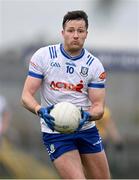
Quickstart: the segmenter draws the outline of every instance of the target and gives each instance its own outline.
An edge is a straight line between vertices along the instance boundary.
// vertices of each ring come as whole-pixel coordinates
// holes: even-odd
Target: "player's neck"
[[[73,57],[76,56],[80,55],[82,51],[82,49],[76,50],[78,49],[71,49],[63,45],[64,51],[68,54]]]

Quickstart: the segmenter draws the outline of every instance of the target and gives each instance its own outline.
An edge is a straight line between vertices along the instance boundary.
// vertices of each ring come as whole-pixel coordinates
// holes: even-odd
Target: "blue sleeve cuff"
[[[42,75],[38,74],[31,71],[30,72],[29,70],[28,75],[36,78],[43,79],[45,77]]]
[[[90,83],[89,82],[88,87],[97,88],[105,88],[105,84],[103,83]]]

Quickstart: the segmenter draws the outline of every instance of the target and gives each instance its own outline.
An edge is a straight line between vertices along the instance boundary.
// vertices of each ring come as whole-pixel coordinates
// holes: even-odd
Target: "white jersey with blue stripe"
[[[41,92],[41,106],[45,107],[54,104],[64,101],[70,102],[74,104],[78,107],[86,110],[90,107],[91,103],[88,97],[88,88],[105,88],[105,79],[100,77],[104,72],[104,68],[100,61],[89,52],[85,49],[82,49],[80,55],[72,57],[65,51],[62,44],[55,44],[57,45],[52,45],[41,48],[33,55],[30,61],[29,70],[29,76],[37,78],[42,79]],[[41,118],[41,126],[42,132],[47,132],[51,133],[52,132]],[[95,125],[95,122],[91,122],[87,124],[81,129],[86,129],[90,128]]]

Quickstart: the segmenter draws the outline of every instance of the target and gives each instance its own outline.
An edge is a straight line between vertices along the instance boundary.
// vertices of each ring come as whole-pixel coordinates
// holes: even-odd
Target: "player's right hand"
[[[50,112],[54,107],[54,105],[50,105],[52,106],[45,107],[41,107],[38,111],[38,113],[39,117],[43,118],[48,127],[53,131],[54,131],[54,127],[55,125],[54,120],[55,122],[54,116],[53,118],[50,114]]]

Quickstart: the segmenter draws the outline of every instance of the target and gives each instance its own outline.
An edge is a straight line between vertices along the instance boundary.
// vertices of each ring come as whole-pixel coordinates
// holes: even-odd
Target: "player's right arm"
[[[37,92],[41,85],[43,78],[43,48],[41,48],[35,52],[31,58],[30,62],[29,63],[29,70],[28,75],[25,81],[23,90],[21,98],[21,101],[24,107],[33,113],[35,113],[39,110],[41,106],[40,105],[35,98],[35,93]]]
[[[37,101],[34,96],[35,96],[35,94],[40,87],[41,85],[42,80],[40,79],[28,76],[25,82],[22,94],[21,101],[24,107],[33,113],[39,115],[39,117],[43,118],[45,122],[50,129],[54,131],[54,127],[55,125],[53,121],[54,121],[54,118],[49,114],[51,110],[53,107],[54,106],[42,107],[41,106]]]
[[[22,103],[24,107],[33,113],[35,113],[36,115],[36,113],[41,107],[39,103],[37,101],[35,97],[36,92],[37,92],[41,85],[42,79],[35,78],[30,76],[29,75],[26,79],[22,93],[21,100]]]

